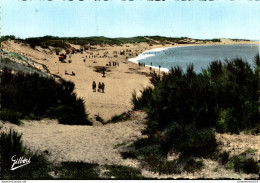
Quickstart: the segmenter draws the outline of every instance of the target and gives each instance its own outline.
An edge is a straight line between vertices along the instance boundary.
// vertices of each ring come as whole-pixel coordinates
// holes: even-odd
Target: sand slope
[[[33,151],[44,152],[49,160],[56,164],[65,161],[79,161],[97,163],[101,165],[110,164],[125,165],[140,168],[144,177],[156,178],[188,178],[192,179],[199,178],[236,178],[240,179],[247,178],[257,178],[258,174],[247,174],[234,172],[233,170],[228,170],[216,161],[207,159],[203,159],[204,164],[206,165],[201,172],[176,174],[168,175],[159,175],[158,173],[154,173],[142,168],[140,164],[137,160],[129,159],[122,159],[120,152],[121,151],[135,140],[139,138],[146,137],[141,134],[141,130],[145,128],[145,113],[136,111],[138,112],[132,112],[130,120],[102,126],[74,126],[58,124],[58,122],[54,120],[44,119],[40,121],[31,121],[25,120],[23,126],[19,126],[9,123],[4,123],[0,120],[0,126],[4,126],[0,131],[7,131],[11,128],[23,134],[22,139],[24,141],[24,145],[28,147]],[[250,148],[259,149],[259,136],[248,135],[242,134],[238,135],[216,134],[217,141],[222,143],[221,149],[231,151],[232,156],[239,154]],[[257,158],[260,152],[256,152],[255,158]],[[212,171],[214,168],[218,168],[217,172]],[[169,161],[171,158],[169,155]]]
[[[144,113],[135,113],[132,115],[135,119],[133,120],[101,126],[88,126],[66,125],[59,124],[56,120],[45,119],[38,121],[24,120],[24,125],[19,126],[9,123],[0,122],[0,126],[4,126],[1,131],[7,131],[11,128],[18,132],[23,134],[22,138],[24,145],[28,147],[32,150],[41,152],[48,151],[47,156],[51,161],[58,163],[62,161],[77,161],[92,162],[100,164],[125,164],[119,153],[119,151],[115,146],[124,143],[130,143],[142,136],[140,130],[144,128],[143,119]]]

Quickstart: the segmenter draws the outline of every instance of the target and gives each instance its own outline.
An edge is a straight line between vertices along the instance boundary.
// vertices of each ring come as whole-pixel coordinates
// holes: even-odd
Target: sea
[[[145,63],[145,65],[150,67],[157,68],[160,66],[161,70],[166,72],[173,67],[180,66],[185,73],[187,66],[193,63],[194,67],[194,71],[199,74],[203,69],[207,69],[211,61],[220,61],[225,62],[225,60],[229,60],[237,58],[241,58],[245,61],[249,63],[252,68],[254,68],[254,59],[256,55],[260,52],[260,44],[238,44],[236,45],[211,45],[189,46],[184,46],[165,48],[159,48],[151,50],[148,50],[139,55],[135,58],[130,58],[129,61],[137,63]]]

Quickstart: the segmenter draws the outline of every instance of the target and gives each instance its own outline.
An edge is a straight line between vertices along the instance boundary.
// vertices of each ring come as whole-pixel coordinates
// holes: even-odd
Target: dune
[[[71,54],[71,58],[67,57],[65,64],[59,61],[53,47],[46,49],[39,47],[33,49],[23,43],[12,41],[6,41],[2,44],[5,51],[18,53],[41,64],[46,65],[51,74],[54,74],[71,81],[75,83],[75,90],[78,96],[84,99],[86,107],[86,112],[90,114],[90,118],[95,122],[95,116],[98,115],[106,121],[110,119],[113,115],[118,115],[124,112],[131,110],[133,106],[131,102],[132,94],[134,90],[140,95],[140,90],[150,85],[149,76],[150,72],[149,67],[139,67],[135,58],[147,50],[159,51],[174,46],[184,46],[199,45],[191,42],[190,44],[165,44],[163,45],[158,43],[153,45],[146,43],[124,44],[119,46],[115,45],[96,45],[94,50],[87,50],[82,53]],[[242,44],[255,43],[257,42],[241,41],[235,41],[228,39],[221,39],[221,42],[208,42],[202,44]],[[105,92],[103,93],[92,91],[92,84],[94,80],[97,84],[100,82],[105,84]],[[119,63],[119,66],[105,66],[110,62],[112,63],[113,61]],[[71,48],[80,49],[79,45],[70,44]],[[102,70],[102,66],[106,68],[105,77],[103,77]],[[158,72],[157,67],[152,67],[152,70]],[[119,53],[124,51],[125,55],[120,55]],[[101,71],[97,72],[96,71],[99,67]],[[161,71],[168,72],[162,68]],[[66,53],[63,49],[61,53]],[[71,59],[71,63],[67,62]],[[76,75],[72,76],[72,72]],[[65,74],[66,71],[69,74]]]

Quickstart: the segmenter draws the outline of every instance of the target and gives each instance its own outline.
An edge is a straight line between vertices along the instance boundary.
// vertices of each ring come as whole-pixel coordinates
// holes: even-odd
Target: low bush
[[[197,129],[196,127],[192,126],[186,126],[175,123],[172,127],[167,130],[166,135],[166,139],[167,143],[169,146],[169,150],[173,148],[175,150],[182,153],[182,155],[187,156],[193,155],[198,157],[201,156],[206,156],[211,154],[215,152],[217,147],[217,143],[215,137],[215,135],[213,131],[209,129]]]
[[[259,170],[260,162],[258,162],[250,156],[250,155],[254,154],[257,150],[252,149],[248,149],[248,150],[238,155],[231,158],[229,162],[228,162],[226,167],[229,169],[233,169],[237,172],[242,172],[240,171],[247,173],[259,173]]]
[[[130,151],[128,152],[120,152],[122,158],[124,159],[131,158],[132,159],[136,159],[137,157],[137,153],[133,152],[134,151]]]
[[[96,121],[100,121],[103,125],[104,123],[104,119],[98,115],[96,117]]]
[[[15,124],[20,125],[21,123],[22,122],[18,119],[22,116],[21,115],[19,112],[15,112],[11,110],[7,109],[4,109],[0,110],[0,119],[4,121],[8,121]]]
[[[106,165],[105,168],[109,171],[105,172],[105,175],[109,177],[109,179],[126,179],[130,180],[137,179],[142,179],[142,175],[140,170],[132,167],[123,166],[119,165]]]
[[[23,58],[18,54],[14,52],[10,52],[12,53],[9,53],[10,58],[11,57],[19,60]]]
[[[201,161],[197,161],[193,159],[191,159],[187,161],[184,167],[184,170],[187,172],[191,172],[193,173],[201,170],[204,166],[203,161],[199,160]]]
[[[220,153],[218,157],[220,158],[220,161],[222,165],[225,165],[229,160],[230,150],[229,152],[225,151],[221,153]]]
[[[243,163],[243,167],[242,167],[244,172],[248,174],[251,173],[259,173],[259,169],[260,163],[259,163],[255,160],[252,158],[247,158],[249,159],[245,159],[245,161]]]
[[[155,144],[159,142],[158,139],[154,138],[139,138],[141,139],[137,139],[133,144],[133,146],[137,149],[141,149],[141,148]]]
[[[58,119],[58,120],[60,124],[77,125],[85,125],[89,124],[90,126],[90,122],[87,120],[87,116],[84,112],[80,112],[80,108],[80,106],[78,106],[79,108],[73,108],[68,106],[65,106],[61,105],[61,106],[50,108],[50,110],[48,110],[48,114],[53,114],[49,116],[51,116]]]
[[[81,162],[62,162],[60,167],[58,169],[61,173],[59,179],[74,180],[91,180],[100,179],[99,177],[98,164],[94,164]]]
[[[130,118],[130,114],[126,113],[123,113],[119,115],[115,115],[111,118],[112,119],[107,122],[110,123],[112,122],[113,123],[120,121],[125,121],[129,119]]]
[[[46,117],[53,118],[57,118],[61,124],[89,125],[91,124],[88,120],[88,115],[85,111],[85,107],[83,99],[77,97],[74,91],[74,83],[60,79],[57,83],[53,78],[45,77],[41,77],[37,74],[23,74],[25,73],[12,74],[8,70],[4,70],[1,77],[2,81],[0,88],[1,95],[2,95],[1,104],[5,115],[10,114],[12,115],[18,113],[21,115],[20,118],[33,119],[40,119]]]
[[[144,161],[144,165],[142,165],[146,167],[151,171],[152,171],[156,173],[163,174],[175,174],[180,173],[180,171],[178,167],[178,165],[176,161],[168,161],[161,159],[160,159],[156,156],[150,155],[152,156],[146,156],[143,161]]]

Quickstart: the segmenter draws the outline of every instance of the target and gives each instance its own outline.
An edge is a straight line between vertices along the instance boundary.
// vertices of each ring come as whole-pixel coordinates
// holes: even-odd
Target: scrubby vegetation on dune
[[[190,157],[203,157],[214,158],[219,150],[216,140],[214,130],[220,133],[239,133],[246,130],[258,133],[260,128],[258,108],[259,90],[258,86],[259,82],[259,70],[260,66],[259,55],[255,56],[255,68],[251,69],[248,63],[240,59],[234,59],[223,63],[219,61],[212,62],[207,69],[198,74],[195,73],[191,64],[188,68],[185,74],[180,67],[172,68],[168,74],[164,74],[161,79],[155,74],[151,80],[154,87],[150,87],[143,90],[141,98],[137,98],[134,92],[132,101],[135,109],[142,109],[146,111],[148,115],[147,127],[142,133],[148,135],[148,139],[140,140],[135,145],[137,153],[141,154],[146,165],[153,169],[159,166],[155,171],[163,173],[166,171],[159,167],[168,162],[164,159],[169,152],[180,153],[179,162],[172,162],[173,166],[171,172],[178,172],[179,165],[184,162]],[[248,160],[246,160],[243,166],[247,166]],[[194,166],[203,166],[195,163]]]
[[[185,37],[175,37],[153,36],[141,36],[126,38],[110,38],[102,36],[98,37],[61,37],[51,36],[35,37],[23,39],[17,38],[14,36],[9,35],[11,36],[2,36],[0,41],[5,41],[9,39],[14,40],[16,40],[24,42],[28,44],[33,48],[35,48],[35,46],[39,46],[43,48],[48,48],[46,47],[51,46],[66,49],[70,48],[69,42],[70,43],[80,45],[84,45],[88,44],[93,45],[108,44],[115,45],[119,45],[127,43],[140,43],[142,42],[152,44],[157,44],[153,41],[157,41],[161,44],[164,44],[168,42],[173,43],[178,43],[179,41],[183,41],[187,39],[192,40],[196,41],[195,42],[199,41],[208,42],[220,42],[220,39],[204,39],[206,40],[193,39]]]
[[[69,49],[70,47],[69,43],[80,45],[87,45],[85,44],[96,45],[105,44],[118,45],[126,43],[133,43],[148,42],[145,38],[141,36],[128,38],[109,38],[101,36],[99,37],[58,37],[52,36],[36,37],[23,39],[17,38],[14,37],[16,36],[1,36],[1,41],[11,40],[15,40],[23,42],[29,44],[33,49],[37,46],[39,46],[43,48],[47,48],[48,46],[52,46],[58,48]]]
[[[1,119],[9,121],[18,124],[19,120],[17,119],[40,119],[45,117],[58,119],[59,123],[65,124],[82,125],[89,125],[88,116],[85,111],[85,107],[83,99],[77,97],[74,91],[74,83],[60,79],[58,82],[51,78],[41,77],[37,74],[27,74],[21,73],[13,74],[6,69],[4,69],[1,78],[2,80],[0,89],[1,95],[1,107],[0,115]]]

